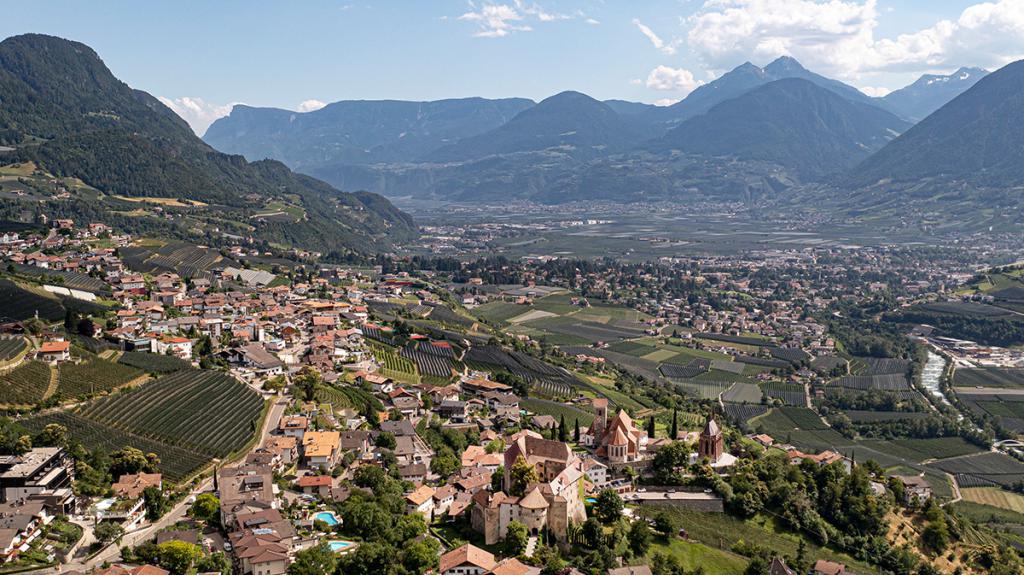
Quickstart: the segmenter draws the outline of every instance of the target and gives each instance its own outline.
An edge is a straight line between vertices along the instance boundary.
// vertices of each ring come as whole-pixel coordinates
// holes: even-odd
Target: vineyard
[[[741,423],[749,421],[766,413],[769,407],[761,405],[737,404],[725,404],[725,413],[732,421]]]
[[[20,337],[14,338],[0,338],[0,363],[8,361],[17,357],[26,349],[27,345],[26,340]]]
[[[963,486],[975,487],[989,485],[1000,485],[1008,488],[1015,483],[1024,479],[1024,464],[1002,453],[987,452],[976,455],[971,455],[938,461],[929,464],[927,466],[955,475],[959,484]]]
[[[0,320],[25,320],[33,318],[37,313],[41,319],[55,321],[63,318],[66,313],[58,298],[45,296],[23,288],[8,280],[0,280]]]
[[[776,399],[780,400],[787,405],[792,406],[804,406],[806,397],[803,385],[780,382],[768,382],[763,387],[764,395]]]
[[[5,374],[0,375],[0,385],[3,391],[3,403],[9,405],[31,405],[40,402],[44,397],[49,385],[51,371],[49,365],[42,362],[30,361]]]
[[[955,371],[953,380],[956,387],[988,387],[1011,388],[1024,388],[1024,369],[1018,368],[960,368]]]
[[[407,346],[402,348],[399,353],[400,356],[415,363],[416,367],[420,374],[432,376],[440,378],[449,378],[453,375],[454,366],[453,361],[448,358],[420,351],[419,349]]]
[[[316,388],[315,400],[321,403],[330,403],[333,409],[351,408],[363,413],[369,410],[376,412],[383,411],[383,405],[374,395],[358,388],[352,387],[339,387],[325,384]]]
[[[383,371],[383,375],[402,382],[410,382],[414,383],[418,381],[418,376],[415,364],[410,360],[400,356],[390,349],[384,346],[371,344],[370,347],[376,359],[381,366]]]
[[[118,359],[118,363],[145,371],[151,373],[163,374],[191,368],[191,363],[185,360],[176,357],[156,354],[145,352],[138,352],[133,351],[126,352]]]
[[[143,372],[133,367],[104,360],[95,357],[81,363],[67,363],[60,366],[59,371],[59,381],[56,395],[62,398],[75,398],[89,396],[113,390],[142,376]]]
[[[533,413],[543,415],[548,415],[553,416],[557,422],[564,416],[567,426],[572,427],[577,420],[581,427],[587,427],[592,423],[594,416],[592,413],[588,412],[564,403],[534,398],[521,399],[521,406]]]
[[[160,469],[167,479],[174,481],[184,478],[207,463],[210,459],[190,450],[167,443],[154,440],[85,418],[70,412],[59,412],[25,419],[19,423],[34,434],[40,433],[48,425],[54,423],[62,425],[68,430],[68,434],[90,450],[101,448],[109,453],[127,446],[133,446],[146,453],[156,453],[160,460]]]
[[[245,445],[257,429],[263,401],[259,394],[230,376],[219,372],[188,370],[165,376],[134,389],[96,400],[77,410],[77,415],[137,435],[183,447],[209,457],[223,457]]]

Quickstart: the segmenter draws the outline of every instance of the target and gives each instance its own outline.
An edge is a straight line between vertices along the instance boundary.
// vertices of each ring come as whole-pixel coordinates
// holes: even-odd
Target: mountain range
[[[31,34],[7,38],[0,45],[0,143],[11,149],[0,156],[3,162],[33,162],[43,172],[66,180],[71,186],[91,194],[49,199],[45,206],[5,197],[0,216],[15,220],[42,208],[51,214],[115,220],[130,232],[156,228],[178,236],[212,242],[227,235],[253,238],[268,245],[295,246],[326,252],[366,251],[384,249],[415,234],[413,221],[382,197],[367,193],[344,193],[307,175],[294,173],[278,160],[266,160],[250,163],[241,156],[218,152],[193,134],[187,124],[150,94],[134,89],[115,78],[96,53],[86,45],[46,35]],[[191,207],[177,211],[169,207],[175,204]],[[157,204],[162,208],[146,210],[139,207]]]
[[[663,107],[619,100],[599,101],[579,92],[565,91],[535,103],[525,99],[484,100],[479,98],[433,102],[342,101],[310,113],[238,106],[211,126],[203,138],[215,148],[256,160],[271,157],[343,189],[365,189],[392,197],[409,197],[461,202],[519,199],[556,203],[594,198],[625,202],[688,198],[704,194],[731,200],[764,197],[795,186],[832,181],[879,150],[938,105],[970,87],[971,79],[984,76],[982,70],[964,69],[942,81],[922,79],[886,98],[871,98],[851,86],[808,70],[792,57],[781,57],[761,68],[748,62],[697,88],[685,100]]]

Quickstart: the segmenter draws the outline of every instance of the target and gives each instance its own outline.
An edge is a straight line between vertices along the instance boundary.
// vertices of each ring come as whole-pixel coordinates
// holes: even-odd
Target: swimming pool
[[[349,541],[339,540],[334,540],[328,542],[331,551],[337,553],[346,551],[354,545],[354,543]]]
[[[589,498],[586,498],[586,503],[593,504],[597,502],[596,498],[591,497],[587,497]]]
[[[323,511],[325,512],[320,512],[314,515],[314,520],[323,522],[332,527],[336,526],[339,522],[337,518],[333,512]]]

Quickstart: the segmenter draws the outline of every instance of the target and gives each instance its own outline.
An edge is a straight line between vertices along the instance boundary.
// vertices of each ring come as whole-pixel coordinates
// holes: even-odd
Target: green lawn
[[[648,554],[649,559],[657,552],[677,557],[686,571],[695,571],[697,567],[702,567],[705,573],[711,573],[725,575],[738,575],[743,573],[748,562],[746,558],[731,552],[713,548],[703,544],[684,541],[677,538],[673,538],[667,541],[660,537],[656,537]]]
[[[723,513],[707,513],[675,508],[669,510],[676,514],[681,525],[685,528],[690,539],[703,544],[720,553],[726,553],[734,543],[741,540],[765,546],[783,555],[796,556],[801,537],[778,527],[770,517],[760,516],[744,521]],[[822,548],[810,540],[806,540],[808,556],[814,559],[822,558],[844,563],[854,572],[864,575],[878,573],[878,570],[843,553],[827,548]],[[707,569],[708,573],[718,573],[718,571]]]

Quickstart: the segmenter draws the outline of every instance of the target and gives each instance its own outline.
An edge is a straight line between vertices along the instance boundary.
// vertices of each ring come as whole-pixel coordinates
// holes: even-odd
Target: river
[[[927,352],[927,360],[922,372],[921,383],[928,393],[942,402],[947,405],[951,405],[941,389],[941,381],[947,365],[947,360],[930,349]]]

